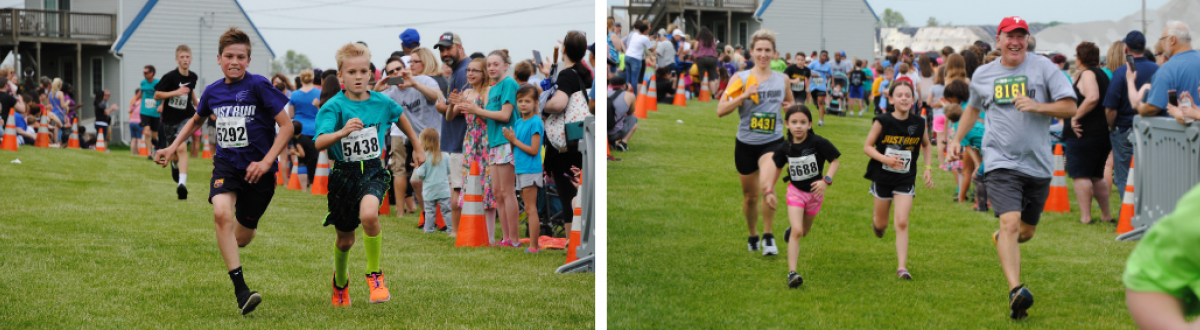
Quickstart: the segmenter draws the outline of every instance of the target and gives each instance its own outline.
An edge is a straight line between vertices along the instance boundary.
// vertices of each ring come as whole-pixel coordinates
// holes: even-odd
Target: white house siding
[[[824,48],[822,48],[822,6],[820,0],[775,0],[762,15],[762,27],[777,32],[777,48],[781,53],[801,51],[809,54],[813,51],[828,50],[831,54],[840,50],[846,51],[848,58],[873,59],[875,17],[863,0],[826,0],[824,6]]]
[[[272,56],[261,38],[233,0],[206,0],[180,1],[160,0],[127,40],[120,51],[122,59],[119,65],[111,74],[120,76],[119,88],[113,88],[113,99],[119,99],[123,108],[143,80],[142,69],[147,64],[154,65],[157,71],[156,78],[178,67],[174,59],[176,46],[186,43],[192,50],[193,58],[190,70],[197,72],[200,78],[197,96],[203,93],[205,86],[224,77],[217,64],[218,37],[231,26],[236,26],[251,37],[251,62],[247,72],[263,75],[269,73]],[[131,23],[146,1],[124,0],[125,11],[128,15],[120,20]],[[211,23],[201,31],[200,24],[201,13],[216,12]]]

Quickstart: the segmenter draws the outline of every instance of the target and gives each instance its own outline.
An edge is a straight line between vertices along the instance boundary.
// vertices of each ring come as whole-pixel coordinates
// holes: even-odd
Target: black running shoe
[[[749,251],[756,251],[758,250],[758,246],[759,238],[758,236],[749,236],[748,241],[748,245]]]
[[[173,182],[179,182],[179,171],[177,162],[172,161],[170,164]]]
[[[618,150],[623,151],[627,151],[628,149],[627,143],[623,141],[617,141],[615,144]]]
[[[185,200],[187,199],[188,191],[185,184],[179,184],[177,188],[178,199],[181,200]]]
[[[240,309],[242,315],[245,315],[253,311],[262,300],[261,295],[255,291],[251,291],[249,292],[245,292],[237,297],[238,308]]]
[[[793,289],[797,288],[802,285],[803,281],[804,281],[802,277],[793,271],[794,272],[789,272],[788,277],[788,287]]]
[[[1028,317],[1027,310],[1034,304],[1034,298],[1028,287],[1027,289],[1023,283],[1020,286],[1010,291],[1010,318],[1019,320]]]

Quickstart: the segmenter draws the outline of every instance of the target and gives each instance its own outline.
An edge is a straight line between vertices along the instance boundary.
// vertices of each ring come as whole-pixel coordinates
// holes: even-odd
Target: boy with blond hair
[[[161,127],[160,132],[166,138],[158,140],[164,145],[156,146],[160,148],[175,140],[184,123],[195,114],[198,99],[195,95],[194,90],[198,81],[198,74],[189,71],[192,56],[190,48],[186,45],[179,45],[175,52],[175,59],[179,68],[168,72],[163,75],[155,86],[155,92],[153,97],[161,106]],[[188,166],[187,148],[178,150],[177,154],[171,156],[172,179],[177,182],[177,194],[179,200],[186,200],[188,191],[186,185]],[[200,141],[192,141],[194,145]]]
[[[336,231],[335,268],[332,284],[332,305],[337,306],[349,306],[348,283],[348,253],[355,240],[354,230],[361,224],[364,231],[364,241],[367,259],[366,275],[371,303],[381,303],[389,300],[390,296],[380,265],[382,239],[378,210],[392,179],[381,158],[384,147],[383,141],[392,123],[396,124],[412,143],[414,150],[413,157],[415,164],[420,165],[426,159],[421,141],[403,114],[404,110],[387,96],[369,89],[368,85],[373,74],[370,68],[370,52],[365,45],[351,43],[341,47],[336,54],[338,69],[337,77],[344,86],[343,90],[322,104],[317,114],[315,144],[317,150],[331,149],[328,154],[332,164],[329,176],[328,212],[323,225],[334,225]]]

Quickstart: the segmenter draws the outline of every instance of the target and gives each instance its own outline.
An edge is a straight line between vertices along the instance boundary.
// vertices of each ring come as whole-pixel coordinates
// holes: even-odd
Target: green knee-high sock
[[[335,281],[337,286],[340,287],[345,288],[348,282],[348,251],[342,251],[335,247]]]
[[[382,233],[374,237],[367,236],[364,232],[364,237],[367,260],[367,273],[380,272],[380,260],[382,240]]]

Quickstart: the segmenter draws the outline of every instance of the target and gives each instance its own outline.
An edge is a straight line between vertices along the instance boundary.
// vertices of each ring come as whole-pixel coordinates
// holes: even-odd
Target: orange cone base
[[[581,239],[581,232],[572,230],[570,236],[569,243],[567,247],[567,254],[565,264],[568,264],[577,260],[578,260],[576,253],[577,246]],[[578,225],[577,223],[572,225]]]
[[[1050,189],[1050,193],[1043,210],[1045,212],[1068,213],[1070,212],[1070,207],[1067,187],[1063,186],[1052,186]]]
[[[1131,224],[1131,220],[1133,216],[1134,212],[1134,206],[1131,204],[1123,204],[1121,209],[1119,221],[1117,227],[1117,235],[1124,234],[1133,230],[1134,229]]]
[[[476,215],[462,214],[460,221],[460,226],[457,230],[457,234],[455,247],[481,247],[490,246],[486,226],[486,220],[483,214]]]
[[[440,205],[436,205],[435,215],[435,225],[440,229],[446,228],[446,224],[444,220],[443,216],[441,212]],[[425,223],[425,213],[420,211],[420,219],[418,227],[424,227]]]

